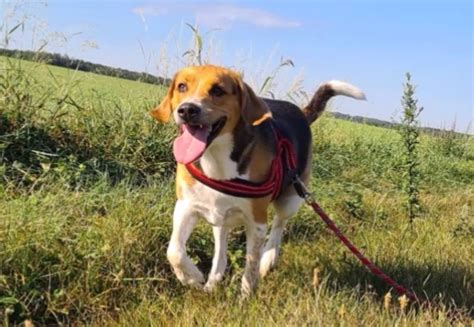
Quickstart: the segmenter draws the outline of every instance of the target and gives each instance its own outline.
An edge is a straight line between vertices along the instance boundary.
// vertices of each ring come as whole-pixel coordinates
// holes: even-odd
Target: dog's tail
[[[330,98],[334,96],[341,95],[351,97],[355,99],[362,100],[366,100],[364,93],[356,87],[350,84],[341,81],[333,80],[320,85],[320,86],[307,106],[303,110],[304,113],[309,123],[313,122],[323,113]]]

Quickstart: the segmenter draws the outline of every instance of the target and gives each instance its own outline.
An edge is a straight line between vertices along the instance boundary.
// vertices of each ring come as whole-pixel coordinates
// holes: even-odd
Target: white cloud
[[[186,12],[194,14],[198,23],[202,25],[206,25],[212,27],[226,28],[235,23],[247,24],[267,28],[293,28],[302,26],[302,22],[283,18],[261,9],[233,5],[221,4],[199,4],[167,3],[157,4],[134,8],[132,11],[144,20],[146,16],[158,16],[173,13]]]

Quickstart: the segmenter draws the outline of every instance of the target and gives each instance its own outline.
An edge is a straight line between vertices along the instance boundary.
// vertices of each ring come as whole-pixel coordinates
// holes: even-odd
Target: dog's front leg
[[[168,259],[171,264],[178,279],[184,284],[196,287],[201,287],[204,282],[204,277],[200,270],[198,269],[187,255],[186,250],[186,243],[197,222],[198,218],[195,212],[192,211],[188,201],[184,200],[177,200],[173,216],[173,229],[170,242],[168,247],[167,254]]]
[[[247,242],[246,246],[247,250],[246,259],[246,265],[244,273],[242,280],[242,292],[244,296],[248,296],[252,294],[253,291],[257,284],[259,276],[259,266],[261,257],[262,249],[265,239],[267,228],[266,224],[255,223],[249,223],[246,230]]]
[[[216,226],[212,226],[215,244],[215,248],[211,271],[209,275],[208,280],[205,286],[205,291],[212,291],[218,282],[221,281],[224,275],[227,264],[227,257],[226,253],[227,247],[227,239],[229,231],[229,227]]]

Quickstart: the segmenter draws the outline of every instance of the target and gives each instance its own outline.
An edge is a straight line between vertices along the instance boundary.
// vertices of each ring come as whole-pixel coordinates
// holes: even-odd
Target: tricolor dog
[[[226,251],[228,234],[231,228],[243,224],[246,228],[246,265],[242,280],[242,291],[245,296],[251,294],[259,278],[265,276],[276,263],[285,224],[288,219],[297,212],[303,201],[297,194],[289,179],[284,175],[277,196],[271,194],[261,197],[242,197],[225,194],[196,180],[187,168],[191,164],[198,166],[204,176],[217,181],[244,180],[257,185],[268,179],[276,153],[275,131],[291,143],[296,159],[296,173],[305,184],[309,182],[311,167],[311,139],[310,124],[318,118],[324,110],[329,99],[336,95],[343,95],[358,99],[365,99],[364,94],[354,86],[340,81],[331,81],[321,85],[307,106],[301,110],[294,104],[284,101],[259,98],[237,73],[222,67],[206,65],[184,68],[175,75],[167,94],[160,105],[151,111],[151,115],[161,123],[173,118],[180,130],[180,135],[174,140],[173,151],[177,163],[176,188],[177,200],[173,216],[173,230],[167,252],[167,256],[178,279],[185,284],[211,291],[223,277],[227,263]],[[186,243],[197,222],[201,217],[211,224],[215,241],[215,248],[211,271],[206,281],[203,274],[186,254]],[[272,204],[275,210],[270,232],[267,239],[268,208]]]

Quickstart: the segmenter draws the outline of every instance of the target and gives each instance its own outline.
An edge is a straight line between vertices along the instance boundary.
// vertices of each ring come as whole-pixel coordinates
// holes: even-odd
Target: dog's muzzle
[[[186,123],[191,123],[196,122],[196,121],[199,116],[201,112],[201,108],[195,104],[191,103],[183,103],[178,107],[177,112],[179,117]]]

